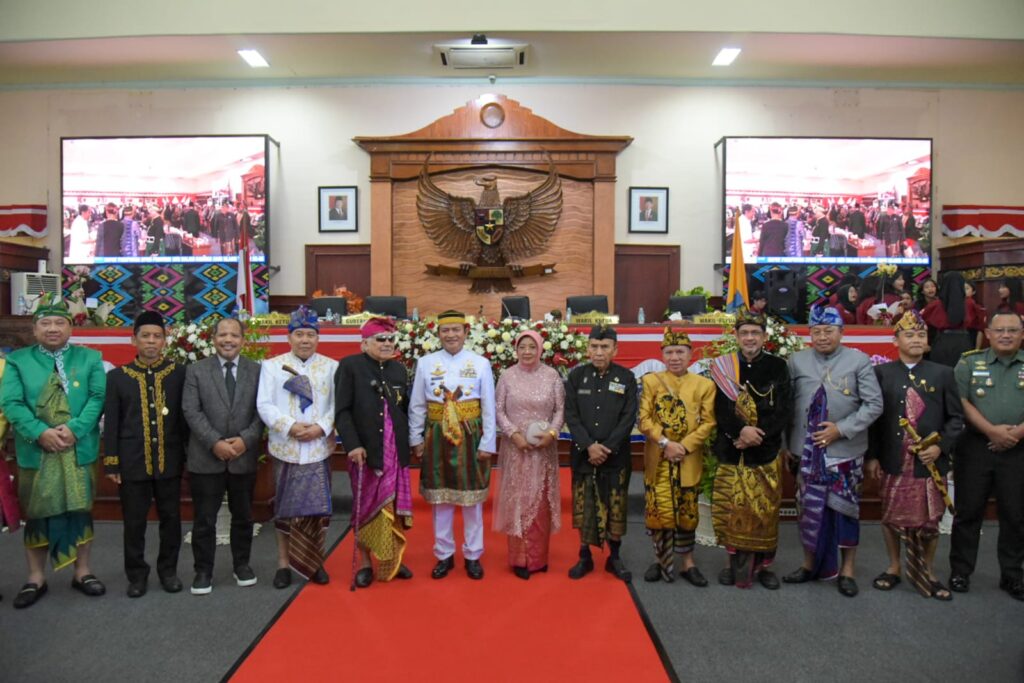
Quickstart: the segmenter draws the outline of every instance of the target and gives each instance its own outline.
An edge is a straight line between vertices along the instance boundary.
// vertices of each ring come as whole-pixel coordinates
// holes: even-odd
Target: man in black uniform
[[[1021,317],[1015,313],[996,313],[991,318],[985,333],[991,346],[988,350],[964,353],[954,371],[968,426],[958,444],[954,466],[956,486],[955,498],[956,514],[952,531],[950,561],[952,573],[949,586],[956,592],[967,592],[977,556],[979,535],[989,494],[995,491],[999,523],[998,556],[1001,572],[1000,587],[1017,600],[1024,600],[1024,494],[1024,354],[1021,350],[1024,328]]]
[[[619,556],[621,538],[626,532],[627,494],[631,467],[630,436],[636,420],[638,407],[637,384],[632,371],[612,362],[617,350],[617,334],[612,327],[596,326],[590,331],[588,349],[589,363],[574,368],[566,381],[565,418],[572,435],[571,467],[572,471],[573,527],[579,529],[581,541],[578,563],[569,570],[570,579],[580,579],[595,568],[589,545],[602,546],[607,539],[610,553],[604,569],[626,582],[632,578]]]
[[[412,525],[412,505],[409,470],[410,455],[407,410],[409,398],[408,375],[405,367],[395,359],[396,329],[392,320],[384,318],[372,318],[361,327],[363,353],[341,359],[335,376],[336,428],[347,452],[352,477],[354,502],[353,514],[361,565],[354,582],[360,589],[369,586],[374,577],[370,554],[378,559],[377,580],[412,579],[412,573],[401,561],[407,545],[405,533]]]
[[[949,367],[922,359],[927,347],[927,326],[917,311],[911,310],[902,314],[894,326],[894,340],[899,353],[899,360],[873,367],[883,394],[884,413],[871,425],[865,468],[867,476],[881,480],[882,529],[890,564],[872,583],[877,590],[889,591],[900,582],[900,542],[904,541],[907,553],[906,572],[908,580],[924,596],[946,601],[953,596],[934,576],[933,563],[939,532],[938,526],[944,511],[945,479],[952,450],[963,429],[963,410],[952,371]],[[915,443],[912,433],[926,440],[934,434],[939,436],[938,443]],[[932,470],[938,473],[941,484],[935,480]],[[900,424],[904,419],[911,429]]]
[[[105,408],[104,443],[105,455],[103,460],[106,477],[118,484],[124,522],[124,563],[129,584],[127,592],[129,597],[140,597],[146,593],[150,567],[144,558],[147,515],[154,498],[158,515],[160,540],[156,571],[166,592],[176,593],[183,587],[176,573],[181,542],[180,489],[187,429],[182,410],[182,391],[186,369],[163,357],[166,335],[162,315],[147,310],[136,317],[132,338],[137,354],[135,361],[108,372]]]
[[[755,577],[766,588],[773,590],[780,588],[778,577],[770,570],[777,549],[782,483],[780,452],[792,411],[792,390],[786,360],[764,352],[767,320],[763,314],[742,310],[737,314],[736,333],[739,352],[713,359],[710,376],[716,384],[715,411],[717,430],[714,450],[719,462],[712,500],[712,518],[716,534],[729,553],[729,565],[718,574],[720,584],[749,588]]]

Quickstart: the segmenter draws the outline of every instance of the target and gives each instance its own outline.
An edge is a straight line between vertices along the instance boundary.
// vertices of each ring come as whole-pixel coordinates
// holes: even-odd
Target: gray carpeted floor
[[[994,524],[986,527],[972,591],[946,604],[921,598],[904,583],[888,594],[870,588],[870,579],[886,567],[884,548],[878,524],[864,524],[857,571],[862,594],[852,600],[839,595],[833,582],[788,586],[774,593],[757,587],[747,591],[719,586],[715,579],[724,561],[724,550],[698,546],[697,561],[713,585],[699,590],[685,582],[646,584],[640,577],[653,556],[642,525],[641,477],[634,476],[631,487],[630,527],[622,554],[635,575],[635,593],[680,681],[863,681],[1024,681],[1024,606],[998,590]],[[25,578],[20,535],[0,537],[0,673],[0,681],[88,681],[111,680],[154,681],[219,681],[299,587],[278,591],[270,585],[277,556],[271,527],[255,538],[252,559],[261,583],[245,589],[234,586],[227,546],[219,547],[213,595],[164,594],[153,576],[147,596],[133,601],[124,596],[126,585],[121,566],[119,523],[97,523],[93,568],[108,586],[108,595],[94,600],[71,591],[69,570],[50,578],[50,594],[29,610],[14,611],[9,603]],[[346,476],[335,474],[335,516],[327,540],[332,545],[346,527],[350,500]],[[783,524],[777,571],[784,574],[799,565],[800,553],[795,524]],[[184,546],[178,572],[186,584],[191,580],[191,548]],[[939,552],[940,577],[945,580],[949,537],[943,537]],[[157,530],[152,524],[147,539],[155,556]]]

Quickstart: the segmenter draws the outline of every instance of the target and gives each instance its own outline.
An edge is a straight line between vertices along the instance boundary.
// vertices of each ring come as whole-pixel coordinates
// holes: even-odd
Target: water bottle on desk
[[[566,311],[566,324],[571,323],[572,319],[572,308],[567,306]]]
[[[333,322],[333,314],[332,310],[329,306],[326,310],[324,318],[329,322]]]
[[[414,322],[418,322],[420,318],[419,315],[418,307],[414,307],[411,320]]]
[[[645,324],[645,315],[644,308],[641,306],[638,311],[637,318],[637,322],[641,325]]]

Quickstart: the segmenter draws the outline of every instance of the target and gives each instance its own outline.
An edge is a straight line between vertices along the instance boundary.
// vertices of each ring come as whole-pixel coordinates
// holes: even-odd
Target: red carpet
[[[569,519],[569,472],[562,469],[563,529],[552,537],[549,574],[534,574],[528,582],[516,578],[508,567],[506,537],[491,530],[491,501],[486,502],[485,579],[473,582],[465,574],[459,549],[455,570],[442,580],[431,580],[433,536],[429,506],[415,493],[414,523],[404,561],[416,575],[411,581],[395,581],[349,592],[353,537],[349,533],[325,565],[333,580],[326,586],[306,585],[235,672],[232,681],[290,681],[301,675],[312,680],[539,681],[591,680],[663,681],[669,679],[626,586],[603,571],[604,556],[595,554],[596,571],[579,581],[570,581],[565,572],[576,560],[579,539]],[[456,514],[456,541],[461,550],[461,515]],[[492,475],[492,498],[500,470]],[[418,489],[417,471],[413,471],[413,490]],[[633,573],[643,571],[634,558]]]

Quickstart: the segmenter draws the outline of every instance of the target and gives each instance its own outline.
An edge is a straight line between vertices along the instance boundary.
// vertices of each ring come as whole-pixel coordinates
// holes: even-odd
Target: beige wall
[[[1024,159],[1024,92],[964,90],[861,90],[563,85],[528,85],[496,88],[562,127],[588,134],[631,135],[636,139],[619,158],[616,198],[616,241],[622,243],[681,244],[683,287],[718,284],[713,265],[721,260],[719,175],[713,144],[724,135],[830,135],[935,137],[933,189],[936,212],[943,203],[1022,204],[1020,165]],[[396,135],[418,129],[486,91],[476,86],[420,86],[216,89],[133,91],[0,91],[0,203],[47,203],[50,209],[51,247],[56,252],[59,232],[59,140],[60,136],[232,133],[268,133],[281,143],[280,170],[271,180],[274,186],[272,262],[284,267],[272,284],[273,294],[303,294],[304,243],[365,243],[369,238],[368,156],[350,141],[354,135]],[[317,233],[316,186],[352,184],[360,186],[360,233],[352,235]],[[670,187],[669,235],[628,235],[626,194],[632,184]]]

